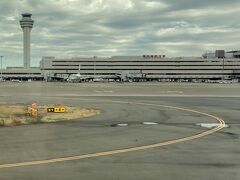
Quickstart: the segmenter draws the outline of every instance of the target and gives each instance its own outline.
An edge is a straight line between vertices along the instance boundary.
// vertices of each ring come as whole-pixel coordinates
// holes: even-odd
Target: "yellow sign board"
[[[54,108],[54,112],[57,113],[64,113],[65,112],[65,108],[59,107],[61,108]]]
[[[65,112],[65,108],[61,107],[57,107],[59,108],[47,108],[47,112],[48,112],[51,113],[49,112],[60,113],[64,113]]]

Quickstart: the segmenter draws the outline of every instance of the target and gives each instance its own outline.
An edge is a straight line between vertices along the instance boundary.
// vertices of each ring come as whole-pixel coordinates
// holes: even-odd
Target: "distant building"
[[[187,79],[191,80],[196,79],[212,79],[216,80],[221,79],[236,78],[240,77],[240,58],[228,58],[222,59],[217,57],[215,55],[223,56],[223,52],[217,52],[221,54],[214,53],[215,57],[209,56],[203,58],[191,57],[184,57],[168,58],[161,56],[115,56],[108,58],[79,58],[65,59],[50,57],[43,57],[40,68],[45,78],[50,77],[66,77],[72,74],[79,72],[79,65],[81,66],[80,73],[83,75],[95,76],[105,78],[116,78],[119,74],[124,77],[134,78],[143,78],[146,80],[152,80],[171,79],[175,80],[182,79]]]
[[[240,58],[240,51],[238,50],[234,51],[230,51],[226,52],[223,50],[217,50],[214,52],[209,52],[205,53],[202,55],[204,59],[205,58]]]
[[[228,54],[233,58],[240,58],[240,51],[238,50],[236,51],[230,51],[226,53]]]
[[[2,70],[3,78],[3,79],[10,80],[16,79],[26,81],[29,79],[36,80],[43,80],[43,77],[39,68],[36,68],[26,69],[22,67],[7,67],[7,68]]]

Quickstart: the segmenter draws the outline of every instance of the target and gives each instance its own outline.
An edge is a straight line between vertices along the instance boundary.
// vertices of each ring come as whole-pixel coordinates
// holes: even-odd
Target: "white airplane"
[[[90,80],[94,78],[92,76],[82,75],[80,73],[80,67],[81,67],[79,63],[79,69],[77,74],[71,74],[67,79],[68,82],[80,82]]]

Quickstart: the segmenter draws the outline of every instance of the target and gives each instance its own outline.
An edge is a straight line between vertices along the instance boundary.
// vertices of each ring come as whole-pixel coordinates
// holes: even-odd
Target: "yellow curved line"
[[[40,160],[34,161],[15,163],[3,164],[0,165],[0,169],[17,167],[28,166],[36,165],[53,163],[67,161],[78,160],[88,158],[89,158],[112,155],[122,153],[132,152],[142,150],[147,150],[147,149],[159,147],[182,142],[197,139],[208,135],[220,130],[221,129],[225,126],[225,124],[224,120],[216,116],[206,113],[190,109],[177,107],[173,106],[162,105],[145,103],[137,102],[132,102],[116,101],[104,100],[104,102],[109,102],[118,103],[129,104],[140,105],[151,106],[168,108],[186,111],[196,113],[216,119],[219,123],[219,125],[218,126],[214,128],[195,135],[177,139],[172,140],[158,143],[154,144],[135,147],[116,150],[107,151],[95,153],[73,156],[56,158],[44,160]],[[103,102],[102,100],[99,101]],[[92,100],[94,99],[89,99]]]

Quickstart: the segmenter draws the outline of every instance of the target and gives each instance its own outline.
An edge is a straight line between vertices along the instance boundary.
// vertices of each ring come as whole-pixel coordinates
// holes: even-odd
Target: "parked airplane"
[[[67,78],[67,82],[79,82],[92,80],[94,77],[87,75],[81,75],[80,72],[81,65],[79,63],[79,69],[77,74],[72,74]]]

